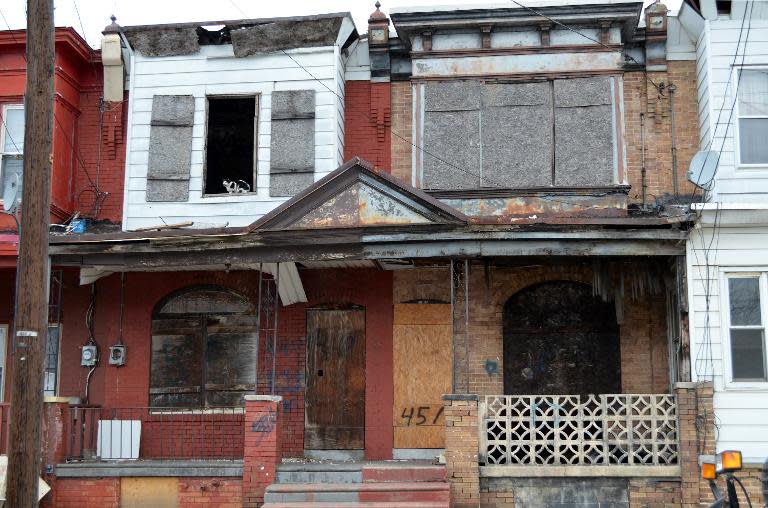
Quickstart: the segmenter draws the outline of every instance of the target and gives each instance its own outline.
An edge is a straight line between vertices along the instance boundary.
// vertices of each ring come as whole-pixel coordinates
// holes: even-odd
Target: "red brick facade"
[[[359,156],[374,164],[378,168],[389,172],[391,167],[391,159],[390,148],[391,134],[390,129],[392,124],[391,111],[391,96],[389,83],[372,83],[368,81],[347,81],[345,89],[345,118],[344,161],[348,160],[355,156]]]

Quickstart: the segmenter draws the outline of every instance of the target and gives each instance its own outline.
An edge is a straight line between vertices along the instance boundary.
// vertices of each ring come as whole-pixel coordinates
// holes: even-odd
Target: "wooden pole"
[[[25,125],[20,249],[17,266],[19,277],[16,305],[11,404],[11,421],[7,481],[6,506],[17,508],[32,508],[38,506],[38,479],[40,475],[44,361],[47,334],[49,274],[48,234],[50,215],[50,184],[52,160],[54,45],[53,0],[28,0],[27,9],[26,53],[27,70],[25,104]]]

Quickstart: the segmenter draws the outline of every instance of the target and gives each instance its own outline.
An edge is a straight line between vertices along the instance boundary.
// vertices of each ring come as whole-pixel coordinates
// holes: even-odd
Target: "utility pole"
[[[10,436],[7,481],[6,506],[17,508],[32,508],[38,506],[38,479],[40,474],[41,436],[41,422],[43,406],[43,375],[45,348],[47,339],[47,312],[50,269],[48,245],[50,205],[50,183],[52,163],[54,52],[53,0],[27,0],[25,124],[20,250],[17,264],[18,276],[13,357]]]

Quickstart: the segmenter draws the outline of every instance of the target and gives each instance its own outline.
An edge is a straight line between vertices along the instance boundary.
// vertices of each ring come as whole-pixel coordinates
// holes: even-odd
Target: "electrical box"
[[[124,366],[126,359],[126,346],[119,344],[118,345],[109,346],[109,364],[117,366]]]
[[[97,346],[89,344],[82,346],[81,353],[81,366],[87,367],[91,367],[95,366],[98,360],[98,353]]]

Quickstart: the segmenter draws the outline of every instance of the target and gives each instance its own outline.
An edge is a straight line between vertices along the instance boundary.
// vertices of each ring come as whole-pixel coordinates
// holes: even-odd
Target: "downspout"
[[[642,210],[645,211],[647,206],[647,184],[646,169],[645,146],[645,113],[641,112],[640,115],[640,126],[641,148],[641,181],[642,203]]]
[[[673,192],[675,197],[679,197],[678,171],[676,137],[674,102],[674,93],[676,89],[675,85],[669,84],[667,88],[669,95],[669,108],[671,123],[671,143],[672,165],[672,173]]]

